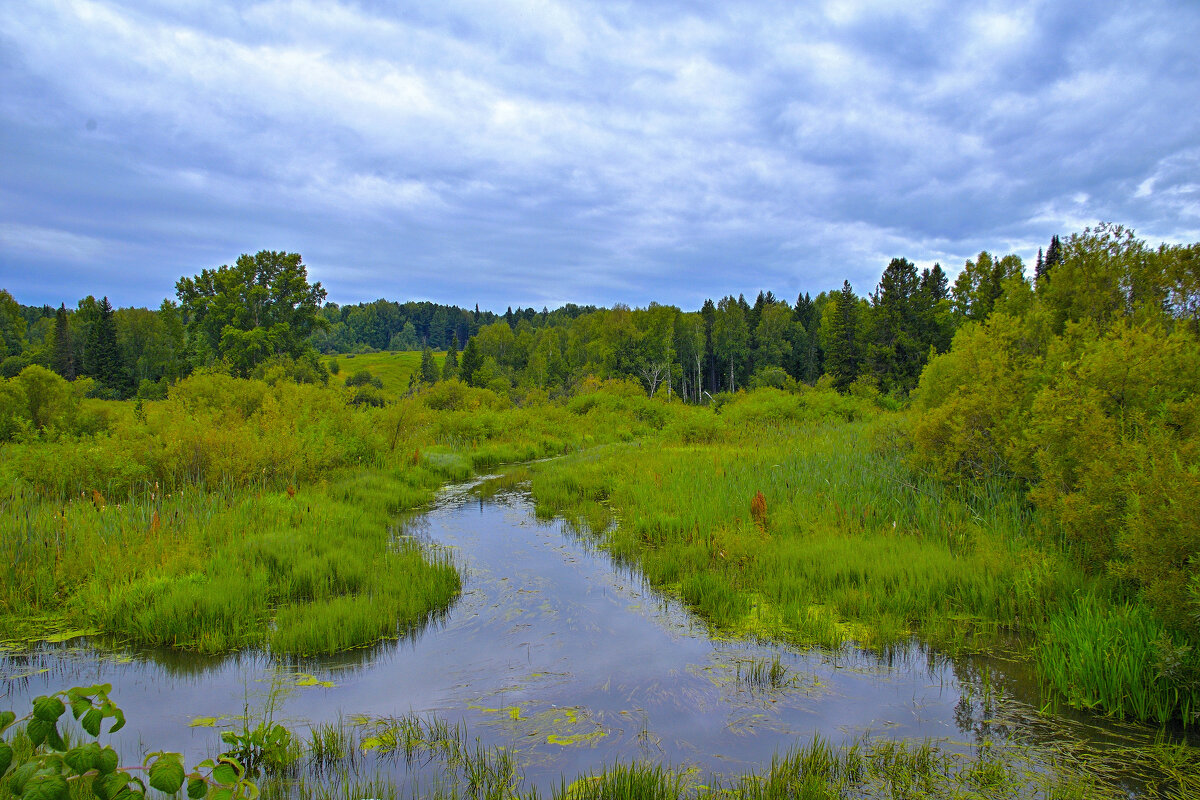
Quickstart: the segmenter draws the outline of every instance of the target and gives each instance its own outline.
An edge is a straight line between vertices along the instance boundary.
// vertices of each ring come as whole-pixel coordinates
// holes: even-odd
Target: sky
[[[1125,224],[1152,244],[1200,239],[1200,2],[861,2],[557,2],[553,0],[440,0],[436,2],[270,2],[6,0],[0,8],[0,285],[26,304],[73,304],[84,295],[107,295],[114,304],[155,306],[174,294],[175,280],[264,249],[298,252],[333,302],[423,299],[481,308],[664,303],[695,310],[705,298],[770,289],[783,298],[838,288],[846,278],[861,295],[872,290],[890,258],[905,257],[924,267],[939,261],[952,277],[978,251],[1021,254],[1031,269],[1039,246],[1103,220]]]

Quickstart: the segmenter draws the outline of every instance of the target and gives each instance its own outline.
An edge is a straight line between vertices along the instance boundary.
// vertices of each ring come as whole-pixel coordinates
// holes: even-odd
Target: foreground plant
[[[0,734],[15,731],[10,738],[0,739],[0,797],[16,797],[25,800],[65,800],[72,795],[72,785],[85,785],[98,800],[137,800],[146,796],[149,788],[172,796],[185,787],[190,800],[212,796],[213,800],[255,800],[259,791],[236,758],[224,757],[202,761],[189,773],[184,769],[181,753],[149,752],[141,766],[122,766],[116,750],[95,740],[74,745],[58,726],[68,707],[81,728],[93,739],[99,739],[106,719],[113,720],[106,733],[113,734],[125,725],[124,713],[108,697],[112,685],[102,684],[88,687],[77,687],[34,699],[31,713],[19,719],[12,710],[0,712]]]

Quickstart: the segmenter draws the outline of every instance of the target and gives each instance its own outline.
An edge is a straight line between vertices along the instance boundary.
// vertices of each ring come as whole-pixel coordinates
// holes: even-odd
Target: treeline
[[[560,324],[597,309],[593,306],[566,305],[553,311],[543,308],[540,312],[531,307],[514,311],[510,306],[504,315],[480,310],[477,304],[473,311],[456,306],[412,301],[401,303],[381,299],[373,302],[351,305],[325,304],[320,313],[326,324],[312,335],[311,340],[316,349],[323,353],[358,353],[378,351],[418,351],[423,349],[446,350],[455,342],[462,343],[478,333],[482,327],[501,321],[514,328],[521,321],[534,328]]]
[[[0,289],[0,376],[12,379],[32,364],[48,369],[69,380],[87,379],[85,393],[95,397],[124,398],[140,393],[144,397],[165,398],[168,385],[191,371],[184,354],[186,341],[183,319],[177,304],[165,300],[160,309],[130,308],[113,309],[106,296],[98,300],[90,295],[79,301],[75,308],[21,305],[6,291]]]
[[[788,388],[825,379],[838,389],[906,396],[915,386],[930,356],[947,351],[956,331],[969,321],[985,319],[1011,283],[1027,283],[1023,261],[1016,255],[996,257],[985,251],[966,264],[952,287],[939,263],[922,271],[904,257],[891,260],[873,291],[860,296],[847,280],[839,290],[800,295],[794,304],[762,291],[751,305],[743,295],[707,301],[694,313],[653,303],[646,309],[615,308],[529,320],[517,317],[485,324],[466,344],[456,376],[468,383],[501,391],[536,388],[566,395],[586,377],[637,379],[653,398],[659,391],[696,403],[719,393],[763,386]],[[1046,259],[1039,253],[1038,274],[1049,274],[1061,256],[1057,236]]]

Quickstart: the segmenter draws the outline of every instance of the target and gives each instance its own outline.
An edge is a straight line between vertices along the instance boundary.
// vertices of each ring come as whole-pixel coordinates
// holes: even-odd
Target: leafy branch
[[[0,738],[0,786],[22,800],[68,800],[71,784],[87,780],[97,800],[142,800],[150,788],[173,796],[185,786],[189,800],[257,800],[258,789],[237,759],[228,756],[203,761],[189,773],[184,769],[181,753],[150,752],[141,766],[121,766],[116,750],[92,740],[71,747],[58,727],[68,708],[82,729],[94,739],[100,738],[106,720],[112,720],[106,733],[113,734],[125,725],[124,713],[108,697],[112,685],[102,684],[88,687],[77,687],[34,699],[31,713],[19,719],[12,710],[0,712],[0,736],[13,729],[23,723],[30,750],[27,757],[18,758],[12,741]]]

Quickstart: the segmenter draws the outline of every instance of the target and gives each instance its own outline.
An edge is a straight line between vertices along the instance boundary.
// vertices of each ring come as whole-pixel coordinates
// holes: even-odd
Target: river
[[[27,709],[29,698],[71,686],[111,683],[111,697],[125,712],[130,724],[112,742],[125,755],[160,749],[182,751],[190,764],[221,750],[216,729],[235,727],[246,709],[259,717],[269,705],[276,720],[300,731],[315,723],[418,713],[464,723],[473,737],[516,750],[528,784],[547,787],[580,773],[635,759],[697,769],[704,775],[730,775],[769,765],[772,756],[820,735],[837,745],[862,737],[928,740],[967,752],[984,743],[1016,740],[1035,748],[1085,744],[1094,748],[1150,741],[1154,731],[1077,714],[1039,714],[1040,699],[1027,664],[990,658],[947,658],[913,643],[880,654],[856,649],[796,651],[776,644],[716,637],[684,607],[654,591],[561,521],[538,521],[527,495],[513,491],[482,500],[462,485],[446,490],[434,507],[403,525],[402,533],[451,550],[463,576],[463,593],[448,610],[406,639],[323,659],[278,662],[265,652],[245,652],[217,659],[161,650],[101,647],[80,639],[0,656],[4,695],[0,708]],[[774,682],[761,671],[778,660]]]

